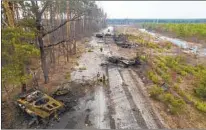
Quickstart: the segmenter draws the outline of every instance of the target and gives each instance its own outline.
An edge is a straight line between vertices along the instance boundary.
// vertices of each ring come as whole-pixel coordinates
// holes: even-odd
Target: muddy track
[[[126,95],[131,107],[132,107],[133,113],[136,119],[138,124],[139,124],[141,128],[145,129],[149,129],[148,128],[144,119],[141,113],[139,108],[136,106],[131,93],[130,92],[128,88],[128,85],[126,84],[122,74],[121,70],[119,71],[121,76],[123,80],[123,84],[122,85]]]
[[[111,92],[109,91],[111,90],[105,89],[105,91],[107,95],[108,99],[109,98],[108,102],[109,100],[108,105],[109,103],[108,107],[109,113],[110,125],[111,129],[116,129],[115,125],[115,121],[113,117],[111,116],[115,114],[114,106],[112,106],[113,103],[111,99],[110,94]],[[107,78],[108,76],[108,67],[107,65],[105,69],[106,73]],[[108,78],[107,83],[107,88],[109,88],[110,89],[109,80]]]
[[[80,58],[79,62],[79,66],[82,66],[86,68],[86,70],[79,71],[77,67],[71,76],[73,80],[78,80],[83,82],[88,79],[97,80],[97,74],[106,75],[107,79],[108,79],[106,85],[101,82],[95,82],[92,87],[82,86],[80,82],[75,88],[74,86],[75,91],[79,92],[84,91],[85,95],[77,97],[77,105],[73,106],[73,111],[69,111],[64,114],[61,118],[59,122],[52,122],[48,128],[59,128],[76,129],[74,128],[83,129],[87,128],[106,129],[151,129],[164,128],[161,121],[159,119],[160,117],[156,115],[151,106],[151,104],[143,89],[144,85],[138,75],[131,69],[123,68],[113,65],[112,66],[108,65],[105,67],[99,66],[106,61],[105,57],[113,55],[111,51],[108,44],[113,44],[111,43],[106,44],[102,43],[97,43],[98,39],[93,37],[87,49],[92,49],[92,52],[87,52]],[[113,52],[120,56],[122,55],[117,52]],[[100,51],[100,47],[103,48],[103,52]],[[112,39],[108,40],[112,42]]]

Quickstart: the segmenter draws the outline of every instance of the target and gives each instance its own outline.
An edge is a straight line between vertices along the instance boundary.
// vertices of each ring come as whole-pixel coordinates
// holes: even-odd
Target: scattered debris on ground
[[[110,63],[124,67],[134,66],[139,65],[141,64],[139,59],[136,58],[132,59],[127,59],[122,57],[114,56],[109,56],[111,57],[107,57],[107,59],[108,63],[102,63],[101,66],[108,65]]]

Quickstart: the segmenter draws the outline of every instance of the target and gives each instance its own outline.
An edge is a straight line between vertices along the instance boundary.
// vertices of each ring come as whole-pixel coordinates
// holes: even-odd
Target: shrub
[[[65,79],[70,80],[71,79],[71,75],[68,71],[65,76]]]
[[[182,69],[178,67],[176,67],[174,68],[177,73],[178,74],[182,76],[186,76],[187,74],[187,72],[186,72]]]
[[[172,100],[171,105],[170,112],[173,114],[175,114],[183,112],[185,108],[184,108],[186,103],[185,103],[183,99],[174,99],[176,100]]]
[[[162,97],[162,101],[168,105],[171,113],[174,114],[180,113],[184,111],[184,107],[186,103],[185,103],[183,99],[177,98],[172,95],[173,94],[168,93],[166,95],[165,93]]]
[[[88,68],[84,67],[80,67],[79,70],[86,70]]]
[[[164,73],[162,76],[162,80],[163,78],[164,82],[169,83],[171,83],[172,79],[171,81],[171,76],[168,74]]]
[[[177,82],[180,83],[182,82],[182,78],[180,77],[181,76],[177,77]]]
[[[150,42],[148,42],[147,45],[148,47],[153,48],[153,49],[158,48],[158,45],[154,43]]]
[[[168,69],[164,63],[160,61],[157,62],[159,68],[160,67],[163,71],[167,71]]]
[[[184,71],[191,74],[195,74],[195,71],[193,66],[185,65],[181,67]]]
[[[201,98],[206,98],[206,81],[205,81],[205,84],[203,83],[202,84],[199,84],[199,87],[195,89],[195,92],[197,96],[201,97]],[[206,79],[205,79],[206,80]]]
[[[146,62],[147,61],[147,57],[144,55],[140,55],[139,57],[141,62]]]
[[[166,49],[170,50],[168,49],[171,49],[172,45],[172,43],[170,42],[166,42],[166,47],[165,45]]]
[[[157,86],[158,85],[154,85],[151,89],[150,87],[149,93],[152,98],[157,99],[159,98],[159,94],[160,96],[163,92],[163,89],[162,88]]]
[[[89,52],[93,52],[90,48],[88,51]]]
[[[196,102],[195,104],[197,109],[203,112],[206,112],[206,103],[202,102]]]
[[[164,52],[163,51],[163,49],[159,48],[156,50],[160,53]]]
[[[155,84],[159,83],[159,78],[158,77],[154,72],[150,71],[149,70],[148,75],[149,79],[153,81]]]

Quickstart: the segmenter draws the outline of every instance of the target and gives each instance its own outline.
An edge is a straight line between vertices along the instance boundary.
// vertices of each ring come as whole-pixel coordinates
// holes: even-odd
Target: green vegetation
[[[185,104],[186,104],[184,100],[180,98],[175,97],[171,94],[167,92],[168,93],[164,93],[162,88],[156,85],[154,85],[150,90],[149,92],[151,97],[157,100],[162,102],[167,105],[171,113],[171,114],[175,114],[180,113],[184,111]]]
[[[86,70],[88,68],[84,67],[80,67],[79,70]]]
[[[160,53],[161,53],[165,50],[168,50],[172,48],[173,44],[171,42],[167,41],[160,43],[156,43],[152,41],[155,39],[151,40],[152,38],[151,36],[147,36],[150,34],[142,33],[142,32],[138,35],[140,36],[136,36],[131,34],[127,34],[129,40],[134,42],[141,46],[148,48],[153,49],[159,52]],[[148,39],[147,38],[147,37],[151,37]],[[146,38],[147,40],[145,40]]]
[[[154,85],[150,90],[149,92],[150,96],[151,97],[155,99],[159,99],[159,97],[162,93],[163,95],[163,89],[160,87],[156,85]]]
[[[39,50],[33,45],[27,42],[34,39],[34,33],[26,31],[19,27],[15,27],[17,28],[3,28],[2,31],[2,82],[5,86],[9,84],[12,85],[19,85],[24,84],[28,81],[27,80],[31,78],[31,76],[26,70],[27,67],[31,65],[31,58],[38,58],[39,56]]]
[[[88,51],[89,52],[93,52],[90,48]]]
[[[195,37],[200,40],[205,40],[206,42],[206,24],[204,23],[176,23],[160,24],[156,24],[146,23],[142,26],[145,28],[158,31],[165,32],[170,32],[175,34],[180,37],[186,38]]]
[[[206,105],[205,101],[206,97],[206,66],[202,65],[192,65],[187,63],[186,58],[187,57],[181,56],[155,56],[151,58],[150,58],[144,53],[140,50],[137,54],[137,55],[142,62],[147,62],[151,66],[150,67],[147,72],[147,76],[154,84],[154,85],[150,90],[150,96],[155,99],[160,101],[167,105],[170,110],[171,113],[176,114],[182,112],[180,111],[184,111],[185,101],[190,102],[191,102],[196,109],[203,112],[206,112]],[[156,50],[161,53],[164,49],[170,50],[172,46],[172,43],[168,42],[160,43],[157,44],[145,39],[146,34],[142,33],[141,34],[137,36],[133,35],[128,35],[129,40],[133,41],[140,45],[141,46],[155,50]],[[179,86],[179,84],[188,79],[191,81],[193,81],[191,85],[193,85],[194,91],[189,92],[189,93],[182,90]],[[162,88],[160,86],[164,83],[168,84],[171,89],[175,91],[179,96],[177,98],[175,94],[174,95],[170,91],[168,92],[164,92]],[[184,31],[180,31],[182,35],[186,35]],[[179,26],[181,25],[176,25]]]
[[[70,80],[71,79],[71,75],[70,72],[66,72],[65,79]]]
[[[202,102],[196,102],[195,105],[198,110],[206,113],[206,103]]]
[[[157,74],[152,71],[149,71],[148,74],[148,78],[152,80],[154,82],[152,83],[158,84],[159,83],[159,79]]]
[[[149,79],[156,85],[150,89],[150,95],[155,99],[157,99],[164,103],[168,105],[170,105],[170,110],[173,114],[180,112],[179,107],[184,107],[180,104],[185,104],[184,100],[191,101],[194,105],[194,107],[203,112],[206,112],[206,104],[204,101],[206,98],[206,66],[200,65],[192,65],[188,64],[183,56],[156,56],[156,57],[152,59],[153,64],[151,64],[152,69],[149,70],[147,74]],[[194,93],[192,95],[180,89],[179,85],[176,83],[180,83],[187,77],[194,81],[193,84],[194,89]],[[156,87],[162,84],[163,82],[168,84],[168,85],[172,87],[173,90],[177,92],[177,94],[181,96],[183,99],[179,98],[177,99],[173,97],[170,97],[173,95],[166,95],[162,92],[161,87]]]
[[[136,42],[136,43],[146,47],[155,49],[159,48],[158,44],[154,43],[149,40],[145,40],[144,36],[148,34],[140,34],[140,36],[137,36],[129,34],[128,37],[129,40],[132,41]]]
[[[167,94],[163,94],[161,100],[163,102],[169,106],[170,111],[172,114],[176,114],[184,111],[185,104],[186,104],[184,100],[180,98],[175,97],[171,94],[169,93],[165,93]]]

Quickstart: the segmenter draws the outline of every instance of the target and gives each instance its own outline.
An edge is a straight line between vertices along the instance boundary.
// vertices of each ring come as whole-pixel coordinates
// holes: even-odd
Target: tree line
[[[2,24],[1,22],[2,30],[2,85],[6,92],[8,90],[7,85],[21,85],[23,90],[26,88],[27,81],[32,78],[31,68],[32,64],[39,61],[41,66],[44,77],[44,82],[47,83],[49,82],[49,71],[51,64],[55,65],[57,62],[60,55],[64,56],[67,62],[69,61],[69,56],[75,54],[77,46],[75,41],[82,39],[83,37],[90,36],[95,32],[106,26],[106,14],[102,9],[98,7],[94,1],[82,0],[43,0],[39,1],[27,0],[3,0],[2,3]]]
[[[174,34],[178,37],[183,38],[191,38],[196,39],[196,42],[201,41],[201,40],[204,41],[203,45],[205,43],[206,39],[206,24],[204,23],[166,23],[158,23],[160,24],[152,23],[145,23],[144,22],[143,27],[150,30],[155,30],[159,32],[169,32]]]

